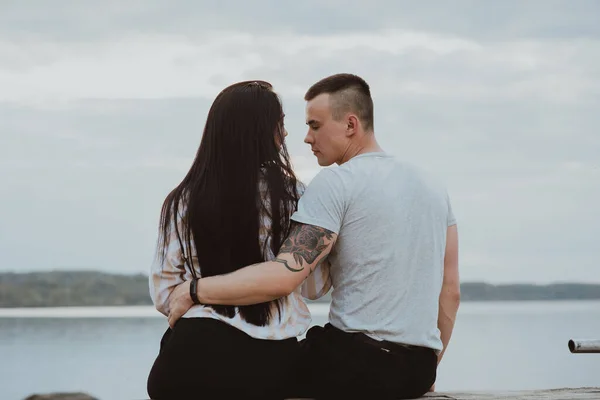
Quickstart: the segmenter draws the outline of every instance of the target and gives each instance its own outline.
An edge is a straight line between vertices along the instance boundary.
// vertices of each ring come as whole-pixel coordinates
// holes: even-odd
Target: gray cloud
[[[417,2],[406,0],[370,1],[368,8],[359,0],[328,0],[281,3],[275,0],[259,0],[250,2],[232,1],[211,2],[207,1],[183,0],[169,3],[158,0],[130,1],[107,0],[101,3],[72,0],[63,0],[50,3],[43,0],[20,1],[8,0],[0,4],[0,32],[7,37],[25,39],[39,36],[66,41],[81,41],[117,38],[124,34],[180,34],[196,37],[211,29],[262,32],[285,31],[303,34],[318,34],[332,32],[351,32],[387,28],[425,31],[485,38],[491,40],[521,38],[553,38],[598,37],[600,30],[596,16],[600,14],[600,4],[593,0],[580,0],[576,2],[549,0],[486,2],[474,0],[459,0],[451,2],[426,0]]]
[[[257,78],[271,80],[284,99],[289,149],[301,174],[309,180],[318,168],[302,139],[305,131],[303,93],[316,79],[343,70],[360,74],[370,82],[376,102],[376,133],[384,148],[446,180],[460,222],[462,274],[464,280],[529,281],[600,280],[595,274],[599,255],[595,242],[600,230],[600,138],[598,134],[600,99],[600,28],[592,23],[600,11],[597,2],[452,2],[374,2],[367,12],[352,2],[327,1],[289,5],[284,9],[269,1],[212,5],[180,1],[175,8],[162,2],[106,2],[93,8],[82,2],[60,2],[61,6],[38,3],[3,2],[0,6],[0,99],[0,192],[4,206],[0,211],[0,269],[11,270],[81,267],[128,272],[146,271],[153,255],[159,209],[165,195],[186,173],[199,143],[206,113],[217,91],[236,80]]]

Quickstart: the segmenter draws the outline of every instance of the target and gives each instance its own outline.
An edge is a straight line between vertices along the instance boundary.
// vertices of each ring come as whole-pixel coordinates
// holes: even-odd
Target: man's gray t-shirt
[[[329,256],[333,289],[329,320],[332,325],[347,332],[363,332],[373,338],[443,350],[437,325],[439,295],[442,284],[447,227],[456,224],[446,189],[418,169],[382,152],[360,154],[338,167],[321,170],[308,186],[292,219],[298,222],[322,227],[338,234],[338,239]]]

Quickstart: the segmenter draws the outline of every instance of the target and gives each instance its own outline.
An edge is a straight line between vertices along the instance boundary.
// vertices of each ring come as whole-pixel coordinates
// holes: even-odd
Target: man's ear
[[[347,118],[347,129],[346,127],[347,136],[349,137],[353,135],[357,132],[359,125],[359,121],[357,117],[353,114],[350,114]]]

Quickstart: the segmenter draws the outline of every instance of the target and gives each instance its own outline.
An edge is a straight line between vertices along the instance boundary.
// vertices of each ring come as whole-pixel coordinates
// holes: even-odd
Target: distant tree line
[[[152,305],[149,295],[148,276],[143,274],[131,275],[112,274],[92,271],[53,271],[51,272],[16,273],[0,273],[0,307],[36,307]],[[493,285],[484,283],[469,282],[461,284],[462,301],[521,301],[544,300],[575,300],[600,299],[600,284],[563,283],[546,285],[515,284]],[[329,294],[318,301],[329,302],[331,298]]]
[[[149,295],[148,277],[142,274],[130,275],[109,274],[91,271],[53,271],[51,272],[17,273],[0,273],[0,307],[48,307],[71,306],[106,306],[129,305],[152,305]]]
[[[600,284],[562,283],[544,285],[520,284],[514,284],[492,285],[484,283],[463,283],[461,286],[461,298],[466,301],[472,300],[475,301],[507,301],[518,300],[522,301],[533,300],[581,300],[600,299]]]

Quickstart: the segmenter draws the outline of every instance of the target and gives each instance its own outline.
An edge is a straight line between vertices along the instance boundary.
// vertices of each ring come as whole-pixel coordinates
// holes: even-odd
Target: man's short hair
[[[334,119],[338,120],[342,118],[345,113],[351,112],[357,115],[366,131],[373,131],[374,120],[373,103],[370,92],[369,86],[364,79],[352,74],[342,73],[327,77],[319,81],[310,87],[306,93],[304,99],[309,101],[322,94],[329,94],[331,101],[332,115]]]

